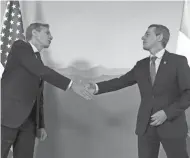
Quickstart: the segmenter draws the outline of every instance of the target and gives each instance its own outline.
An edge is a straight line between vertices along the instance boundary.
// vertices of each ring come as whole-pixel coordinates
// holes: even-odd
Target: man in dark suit
[[[1,81],[1,97],[2,101],[1,112],[1,157],[6,158],[11,146],[13,145],[13,152],[14,158],[33,158],[33,154],[35,138],[37,136],[43,139],[46,135],[44,128],[43,103],[43,81],[46,81],[55,86],[64,90],[71,89],[78,94],[86,99],[90,99],[91,95],[84,88],[84,86],[76,84],[68,78],[61,75],[60,74],[44,65],[41,59],[39,52],[44,48],[48,48],[53,38],[50,32],[48,24],[34,23],[27,28],[26,33],[26,38],[27,42],[20,40],[14,42],[10,51],[5,68]]]
[[[141,96],[141,102],[137,118],[136,133],[138,136],[138,150],[139,158],[158,158],[160,144],[161,142],[168,158],[188,158],[186,149],[187,125],[185,111],[190,105],[190,69],[186,57],[175,54],[169,53],[165,48],[168,42],[170,35],[168,28],[162,25],[153,24],[149,26],[145,34],[142,38],[143,42],[143,49],[150,52],[150,56],[137,62],[135,66],[129,72],[122,76],[108,81],[100,82],[96,84],[90,83],[85,86],[91,93],[98,94],[114,91],[136,84],[138,84]]]

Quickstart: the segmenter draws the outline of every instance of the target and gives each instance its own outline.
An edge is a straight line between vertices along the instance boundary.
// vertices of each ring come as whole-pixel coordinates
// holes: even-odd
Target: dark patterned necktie
[[[35,54],[37,58],[38,59],[42,62],[41,56],[39,52],[35,52]]]
[[[43,63],[42,58],[41,60],[41,56],[39,52],[35,52],[35,54],[38,60],[42,63]],[[40,80],[39,87],[43,87],[43,81],[40,77]]]
[[[156,63],[155,62],[157,58],[158,57],[155,56],[151,57],[150,70],[150,74],[152,85],[153,85],[155,80],[156,74]]]

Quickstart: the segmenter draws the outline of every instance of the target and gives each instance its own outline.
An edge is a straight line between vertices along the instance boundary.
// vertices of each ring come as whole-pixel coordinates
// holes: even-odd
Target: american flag
[[[190,64],[190,52],[189,54],[190,50],[190,1],[188,0],[184,0],[184,3],[182,13],[181,23],[179,33],[177,44],[177,46],[176,53],[179,54],[186,56],[188,60],[189,66]],[[190,121],[189,123],[189,128],[190,126]]]
[[[9,54],[10,49],[14,41],[20,39],[24,40],[24,36],[23,34],[24,32],[22,19],[21,12],[20,8],[19,1],[8,1],[7,4],[5,12],[3,19],[3,23],[1,32],[0,36],[1,38],[0,43],[1,49],[0,47],[1,58],[1,62],[3,66],[5,66],[7,61],[7,58]]]

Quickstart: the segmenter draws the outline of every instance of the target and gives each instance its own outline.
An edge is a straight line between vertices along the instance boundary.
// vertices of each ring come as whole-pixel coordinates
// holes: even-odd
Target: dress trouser
[[[33,158],[34,146],[35,143],[36,129],[34,121],[35,115],[35,105],[30,115],[20,127],[16,128],[12,128],[2,125],[1,126],[1,158],[7,158],[9,151],[12,145],[13,145],[13,157],[16,158]]]
[[[168,158],[189,158],[187,152],[186,138],[185,137],[175,138],[160,138],[157,132],[156,127],[152,126],[149,126],[147,129],[146,133],[142,136],[138,136],[138,150],[139,158],[158,158],[159,151],[160,147],[160,143],[162,143],[162,145],[166,153],[167,157]]]

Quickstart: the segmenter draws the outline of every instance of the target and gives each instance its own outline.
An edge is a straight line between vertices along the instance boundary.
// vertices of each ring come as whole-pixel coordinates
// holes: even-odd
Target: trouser
[[[16,128],[12,128],[1,125],[1,158],[7,158],[9,151],[12,145],[13,145],[13,157],[16,158],[33,158],[33,154],[35,141],[35,126],[33,122],[29,119],[27,119],[20,127]]]
[[[138,150],[139,158],[158,158],[159,151],[160,147],[160,143],[161,143],[166,153],[167,157],[168,158],[189,158],[187,152],[186,138],[185,137],[173,138],[160,138],[157,132],[157,131],[156,127],[152,126],[149,126],[147,129],[146,133],[142,136],[138,136]]]

